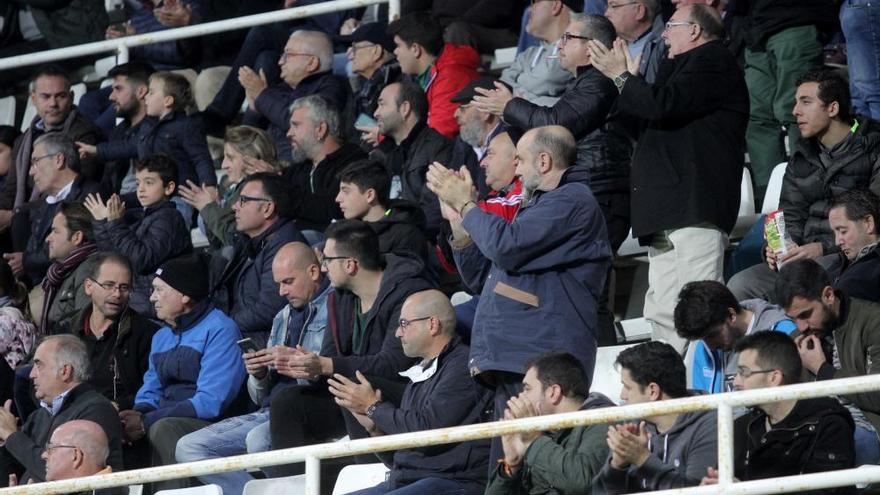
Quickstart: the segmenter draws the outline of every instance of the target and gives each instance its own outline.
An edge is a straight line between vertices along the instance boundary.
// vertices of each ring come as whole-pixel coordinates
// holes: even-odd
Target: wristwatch
[[[625,84],[628,79],[632,74],[627,71],[614,78],[613,82],[619,92],[622,92],[623,88]]]
[[[382,401],[377,401],[372,404],[366,409],[365,414],[367,417],[372,419],[373,416],[377,407],[381,402]]]

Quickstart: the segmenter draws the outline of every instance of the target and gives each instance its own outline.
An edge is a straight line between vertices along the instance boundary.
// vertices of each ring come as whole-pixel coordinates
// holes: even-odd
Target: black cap
[[[584,12],[584,0],[561,0],[564,5],[570,8],[573,12],[580,13]]]
[[[387,32],[387,26],[385,23],[374,22],[362,24],[350,35],[336,36],[335,39],[341,42],[348,44],[365,41],[382,46],[387,52],[393,52],[396,46],[393,40],[393,36],[390,36]]]
[[[182,294],[188,296],[196,302],[201,301],[208,297],[209,289],[209,270],[206,260],[200,255],[194,253],[169,260],[162,264],[155,272],[157,277]]]
[[[465,104],[471,101],[474,96],[479,94],[475,90],[476,88],[495,89],[495,82],[499,80],[489,77],[481,77],[471,81],[449,100],[454,103],[460,103]]]

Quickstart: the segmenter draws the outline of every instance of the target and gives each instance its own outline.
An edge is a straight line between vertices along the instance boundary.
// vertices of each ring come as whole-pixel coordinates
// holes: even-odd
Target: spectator
[[[447,164],[451,151],[450,143],[444,136],[426,125],[429,108],[425,95],[417,84],[411,82],[392,83],[383,89],[380,95],[375,117],[378,122],[379,132],[388,137],[369,155],[374,159],[383,163],[390,172],[392,177],[391,198],[399,198],[419,203],[426,217],[426,234],[429,239],[433,239],[439,231],[441,219],[436,197],[426,186],[425,177],[429,164],[434,161]]]
[[[293,184],[300,199],[300,207],[296,215],[298,228],[305,230],[323,231],[333,220],[340,219],[342,215],[334,199],[339,191],[338,173],[351,162],[366,158],[366,154],[356,145],[344,141],[342,125],[339,111],[327,100],[320,96],[314,95],[300,98],[291,105],[290,124],[287,136],[291,143],[293,164],[283,174],[287,183]]]
[[[270,450],[270,405],[274,397],[284,388],[299,385],[312,388],[316,395],[308,397],[314,408],[321,407],[326,408],[316,415],[322,420],[335,421],[342,430],[342,418],[329,393],[319,391],[319,387],[310,387],[309,381],[292,379],[281,373],[287,363],[286,357],[302,349],[319,354],[327,322],[327,300],[331,289],[329,281],[322,275],[320,265],[313,250],[305,243],[294,242],[285,245],[277,252],[272,265],[273,275],[282,296],[289,302],[275,317],[267,346],[259,351],[245,351],[243,357],[249,376],[247,382],[251,400],[259,406],[259,411],[247,415],[233,417],[184,436],[176,446],[176,462],[188,462]],[[220,485],[226,495],[240,495],[248,481],[254,479],[249,473],[243,471],[199,476],[200,482]],[[284,414],[284,421],[291,421],[290,411]],[[267,473],[272,474],[271,468],[266,468]]]
[[[681,351],[685,343],[674,331],[672,310],[678,293],[685,283],[694,280],[722,280],[724,251],[738,211],[743,163],[742,145],[748,116],[748,96],[743,76],[733,57],[722,43],[723,27],[718,11],[706,5],[682,5],[673,15],[663,35],[669,49],[669,58],[664,63],[666,76],[652,85],[636,72],[635,63],[629,56],[623,42],[616,42],[611,51],[597,41],[590,41],[590,62],[613,81],[621,93],[617,103],[617,110],[641,129],[631,165],[631,214],[633,235],[649,247],[649,286],[645,300],[644,316],[652,325],[652,339],[668,342]]]
[[[51,263],[45,241],[51,229],[51,225],[62,201],[80,202],[89,194],[97,192],[99,185],[80,174],[80,164],[74,144],[64,133],[48,133],[40,136],[34,143],[29,174],[33,180],[35,188],[42,196],[17,210],[14,222],[18,227],[12,240],[15,246],[25,245],[24,251],[4,254],[15,274],[30,287],[43,280]]]
[[[834,287],[851,297],[880,303],[880,251],[878,251],[878,220],[880,220],[880,199],[871,191],[857,189],[843,193],[834,200],[829,211],[829,223],[835,236],[835,245],[840,248],[839,259],[840,272],[834,281]]]
[[[401,199],[389,200],[389,194],[391,179],[386,168],[380,163],[369,160],[358,160],[345,167],[339,174],[339,193],[336,200],[345,219],[361,220],[371,227],[378,237],[380,254],[407,252],[419,256],[424,262],[428,259],[428,244],[424,234],[425,222],[424,214],[417,204]]]
[[[797,325],[800,335],[795,339],[804,369],[809,372],[809,380],[822,380],[865,375],[877,372],[873,364],[880,359],[880,337],[875,330],[875,323],[880,315],[880,305],[852,298],[834,290],[824,269],[813,260],[800,260],[786,264],[781,270],[776,283],[777,300]],[[876,462],[880,456],[880,443],[877,433],[880,422],[880,393],[864,393],[838,397],[856,422],[855,439],[856,465]]]
[[[27,27],[19,27],[25,32],[36,29],[39,36],[24,37],[26,41],[7,47],[0,53],[0,57],[8,57],[99,41],[103,40],[103,34],[109,22],[105,4],[98,0],[72,0],[59,3],[49,3],[39,0],[22,0],[14,3],[19,5],[19,17],[27,16],[30,22],[22,21]],[[14,16],[6,22],[16,22]]]
[[[517,36],[514,28],[518,23],[521,10],[521,3],[496,0],[463,1],[459,0],[431,0],[430,15],[444,27],[444,39],[448,44],[473,46],[482,54],[493,54],[496,49],[516,46]]]
[[[215,254],[212,263],[212,286],[210,291],[215,302],[225,308],[227,313],[235,322],[244,337],[251,338],[258,348],[264,348],[274,315],[284,307],[284,298],[277,293],[272,277],[272,261],[280,247],[292,241],[306,241],[294,225],[293,217],[296,205],[288,186],[277,174],[257,173],[244,179],[237,202],[233,205],[237,234],[233,242],[231,252],[221,251]]]
[[[611,455],[595,481],[594,489],[600,493],[617,494],[670,489],[698,485],[710,466],[717,466],[717,451],[716,414],[714,410],[670,414],[646,418],[637,424],[632,422],[609,426],[607,441]],[[622,388],[620,398],[627,404],[647,403],[684,397],[688,395],[686,388],[686,371],[678,351],[670,345],[662,342],[648,342],[621,351],[615,362],[620,369]]]
[[[328,382],[331,392],[339,403],[373,436],[405,433],[478,423],[492,399],[487,389],[470,379],[468,363],[469,348],[456,336],[454,311],[447,297],[438,290],[415,292],[408,296],[401,307],[395,336],[399,337],[405,356],[422,360],[401,374],[410,379],[399,405],[384,399],[382,390],[377,390],[359,370],[352,379],[338,373]],[[355,493],[359,495],[375,494],[444,493],[483,494],[485,490],[489,443],[486,439],[428,447],[396,450],[392,456],[380,456],[391,468],[387,481]]]
[[[199,23],[203,16],[202,0],[166,0],[162,2],[152,3],[125,4],[130,10],[130,16],[127,23],[112,25],[106,30],[105,37],[109,39],[116,39],[126,36],[162,31],[170,28],[187,26]],[[181,49],[182,45],[175,40],[131,47],[130,59],[146,62],[161,70],[169,70],[185,68],[189,65]]]
[[[500,79],[511,88],[513,95],[535,104],[549,107],[554,105],[562,95],[573,78],[572,74],[560,65],[558,51],[562,37],[569,23],[571,14],[583,11],[583,0],[554,0],[550,1],[535,2],[530,9],[530,14],[526,30],[541,43],[536,46],[530,47],[518,54],[511,65],[503,70]]]
[[[823,44],[819,35],[828,34],[835,28],[835,4],[819,0],[753,0],[748,3],[748,14],[751,21],[745,53],[745,73],[750,99],[749,123],[746,140],[755,183],[760,189],[765,189],[772,169],[786,158],[785,146],[780,138],[780,126],[786,127],[790,147],[792,152],[803,128],[799,123],[800,118],[789,111],[797,86],[796,81],[804,71],[821,67],[823,62]]]
[[[687,283],[681,290],[674,312],[674,323],[680,337],[692,342],[685,357],[686,368],[691,371],[688,380],[688,388],[713,393],[732,391],[732,381],[736,375],[737,357],[733,351],[739,340],[758,331],[775,330],[790,336],[796,329],[794,324],[785,314],[782,308],[759,299],[755,299],[739,302],[722,283],[715,281],[697,281]]]
[[[530,130],[517,142],[517,174],[522,178],[525,195],[531,198],[511,222],[477,207],[471,179],[465,168],[459,170],[460,177],[438,164],[432,165],[428,175],[429,185],[441,200],[452,229],[455,260],[464,281],[480,297],[472,330],[470,367],[473,375],[495,385],[495,419],[500,418],[508,399],[519,393],[526,362],[537,353],[564,348],[572,349],[591,378],[594,366],[597,334],[596,305],[612,255],[598,205],[585,183],[573,179],[568,170],[574,161],[576,146],[572,133],[560,126],[547,126]],[[501,458],[500,442],[494,441],[491,459]],[[508,344],[497,348],[496,343],[502,341]],[[551,306],[540,301],[554,301]]]
[[[840,9],[840,21],[843,34],[846,42],[847,67],[849,74],[850,88],[853,99],[852,103],[856,113],[867,116],[874,120],[880,120],[880,74],[876,63],[871,62],[880,56],[880,48],[876,37],[872,37],[869,33],[876,33],[880,12],[874,3],[863,1],[852,1],[842,3]]]
[[[880,186],[876,179],[880,176],[880,124],[867,118],[857,118],[852,115],[848,85],[842,77],[829,71],[810,71],[797,80],[797,97],[793,112],[797,119],[801,137],[793,151],[783,181],[779,205],[785,216],[786,232],[796,246],[789,246],[786,256],[778,264],[805,258],[817,260],[827,268],[837,259],[837,248],[828,220],[829,202],[847,190],[872,188],[874,194],[880,194]],[[773,296],[773,288],[777,273],[777,254],[765,246],[766,264],[760,264],[745,270],[730,279],[729,286],[738,299],[757,297],[770,300]]]
[[[46,464],[46,481],[53,481],[113,473],[112,467],[107,462],[110,451],[107,435],[98,423],[90,420],[73,420],[65,423],[56,428],[42,453],[42,457]]]
[[[118,195],[111,196],[105,204],[100,195],[90,195],[84,202],[94,218],[95,243],[103,250],[118,252],[131,260],[134,278],[130,303],[134,310],[143,314],[154,316],[149,300],[151,275],[165,261],[190,252],[192,247],[190,234],[183,219],[170,200],[176,188],[176,179],[179,175],[174,162],[164,155],[158,155],[141,160],[135,165],[138,200],[142,208],[131,222],[123,218],[124,208]]]
[[[331,224],[326,233],[327,238],[321,259],[322,267],[335,290],[328,298],[328,330],[325,334],[320,354],[307,350],[290,356],[282,372],[293,379],[319,379],[341,375],[353,380],[359,371],[393,404],[399,405],[404,388],[400,374],[415,362],[404,354],[400,340],[395,335],[403,302],[411,294],[432,288],[432,284],[424,278],[424,266],[416,257],[379,254],[377,237],[371,228],[358,220],[347,220]],[[270,417],[273,448],[287,448],[316,442],[342,433],[336,423],[328,424],[322,415],[327,408],[319,401],[312,401],[313,391],[303,387],[291,387],[281,391],[272,401]],[[352,439],[367,437],[367,433],[351,414],[344,413],[345,428]]]
[[[127,442],[134,443],[147,436],[151,447],[153,467],[175,463],[175,450],[178,440],[183,436],[204,427],[228,414],[240,390],[246,375],[236,343],[241,336],[235,323],[212,305],[208,296],[208,270],[201,258],[196,255],[166,261],[157,271],[150,300],[154,304],[157,317],[166,323],[153,337],[148,370],[134,400],[134,408],[118,412]],[[184,486],[187,480],[173,480],[159,483],[163,490]]]
[[[11,222],[13,210],[32,200],[36,199],[39,193],[33,191],[33,183],[29,175],[35,140],[45,133],[60,132],[72,140],[94,144],[99,140],[100,131],[80,115],[73,102],[70,77],[64,70],[56,66],[46,66],[39,69],[32,82],[30,97],[37,113],[25,132],[17,139],[13,148],[14,167],[10,168],[4,181],[4,188],[0,195],[0,230],[8,228]],[[100,177],[99,164],[93,160],[84,160],[80,171],[88,178],[95,179]]]
[[[658,0],[636,0],[631,3],[627,1],[619,1],[607,4],[605,11],[605,17],[611,21],[619,38],[623,39],[626,43],[629,56],[632,60],[639,60],[638,73],[644,76],[645,80],[652,84],[656,81],[658,70],[662,62],[667,56],[667,47],[662,38],[665,27]]]
[[[459,167],[463,165],[467,167],[471,175],[475,180],[481,198],[486,196],[489,192],[487,188],[480,164],[488,149],[489,143],[494,135],[502,130],[501,119],[497,116],[491,113],[480,111],[473,101],[476,88],[494,89],[495,79],[486,77],[482,77],[472,81],[453,97],[452,102],[460,104],[453,114],[461,132],[452,142],[452,155],[449,163]]]
[[[191,183],[178,186],[178,192],[183,200],[199,212],[209,239],[215,240],[222,246],[230,245],[235,232],[235,218],[233,206],[238,200],[241,187],[245,178],[259,170],[276,173],[281,169],[274,144],[266,132],[251,126],[235,126],[227,129],[224,146],[224,157],[220,167],[227,173],[219,186],[219,196],[215,196],[209,188]]]
[[[31,320],[28,308],[28,294],[25,286],[16,280],[9,265],[4,260],[0,259],[0,345],[2,361],[0,361],[0,400],[5,404],[6,400],[12,399],[14,394],[14,386],[16,370],[22,365],[27,364],[27,358],[33,350],[36,333],[36,329]]]
[[[514,219],[524,198],[522,189],[523,185],[521,178],[516,174],[516,146],[522,135],[518,129],[506,127],[492,137],[489,143],[487,151],[480,163],[486,185],[490,190],[487,198],[478,202],[481,209],[489,213],[496,214],[511,223]]]
[[[780,401],[757,405],[746,415],[738,417],[734,423],[734,475],[739,481],[744,481],[854,468],[853,421],[848,411],[831,397]],[[801,363],[797,347],[789,337],[774,332],[760,331],[745,337],[736,346],[738,357],[734,386],[737,390],[753,390],[800,383]],[[851,486],[838,489],[817,490],[808,493],[850,494],[856,492]],[[701,484],[717,484],[717,472],[711,468]]]
[[[23,484],[29,481],[40,482],[46,480],[46,462],[40,455],[47,445],[55,429],[66,422],[79,419],[87,419],[99,424],[109,439],[110,453],[108,463],[119,471],[122,467],[120,429],[116,411],[108,400],[84,383],[90,378],[86,345],[77,337],[66,335],[57,335],[45,338],[36,349],[33,359],[34,364],[30,375],[34,383],[34,393],[43,406],[28,416],[19,430],[16,419],[6,407],[0,409],[0,439],[6,443],[0,449],[0,485],[7,486],[9,475],[14,474]]]
[[[608,456],[607,437],[608,425],[596,424],[548,432],[531,432],[503,436],[504,457],[498,468],[491,473],[486,495],[553,493],[579,493],[592,485],[593,479],[602,468]],[[613,402],[600,393],[590,393],[590,380],[586,371],[576,357],[568,353],[550,353],[539,356],[528,363],[523,381],[523,392],[509,401],[504,414],[504,419],[517,419],[534,416],[572,412],[614,406]]]
[[[427,121],[427,125],[449,139],[453,139],[459,130],[454,118],[454,113],[458,105],[450,101],[470,80],[477,78],[477,69],[480,63],[479,54],[471,46],[461,46],[443,42],[442,28],[435,18],[424,11],[407,15],[390,23],[387,32],[393,36],[396,47],[394,51],[403,73],[412,76],[427,95],[428,110],[419,116]],[[386,134],[380,123],[380,133]]]
[[[263,75],[258,74],[245,65],[239,70],[238,79],[245,91],[248,107],[243,120],[244,124],[267,128],[277,148],[279,157],[283,160],[292,161],[292,148],[287,136],[291,114],[290,106],[296,100],[304,96],[313,95],[323,96],[339,111],[345,108],[350,91],[346,80],[330,73],[333,53],[331,39],[322,32],[299,30],[292,33],[278,62],[282,82],[270,86]]]
[[[2,191],[7,177],[14,166],[14,155],[13,150],[16,141],[21,134],[19,130],[13,126],[7,125],[0,125],[0,191]]]
[[[67,320],[77,312],[89,305],[89,300],[82,288],[85,281],[92,269],[91,265],[96,248],[91,214],[81,203],[69,202],[62,202],[52,221],[52,225],[46,237],[49,258],[52,262],[41,284],[43,295],[39,324],[41,335],[48,335],[58,333],[59,327],[68,324]]]

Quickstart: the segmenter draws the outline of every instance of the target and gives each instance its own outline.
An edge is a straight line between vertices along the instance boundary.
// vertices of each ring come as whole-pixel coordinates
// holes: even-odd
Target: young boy
[[[164,262],[192,250],[190,232],[171,200],[176,188],[175,178],[179,176],[174,161],[163,155],[156,155],[140,161],[135,165],[138,200],[144,210],[131,223],[123,218],[124,207],[118,195],[114,194],[105,204],[99,195],[94,194],[87,197],[84,203],[94,217],[93,226],[97,249],[118,252],[131,259],[134,274],[134,288],[129,305],[139,313],[154,316],[154,310],[149,302],[151,275]]]
[[[427,260],[427,242],[424,234],[425,216],[419,205],[411,201],[389,199],[391,178],[386,168],[380,163],[369,160],[358,160],[349,165],[339,173],[340,190],[335,200],[339,205],[345,219],[358,219],[368,223],[379,237],[380,253],[407,252],[419,256],[422,260]]]

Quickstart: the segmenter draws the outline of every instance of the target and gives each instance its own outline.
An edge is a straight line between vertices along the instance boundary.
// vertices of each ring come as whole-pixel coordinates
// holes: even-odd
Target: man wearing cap
[[[475,88],[494,89],[495,78],[482,77],[472,81],[454,96],[451,101],[460,105],[455,111],[454,116],[459,127],[459,134],[453,142],[452,156],[449,165],[455,167],[466,166],[471,174],[480,193],[480,197],[484,197],[489,191],[480,164],[488,149],[489,141],[501,130],[501,119],[493,114],[481,111],[473,104],[472,99],[476,95]]]
[[[134,409],[119,412],[124,428],[124,437],[130,444],[147,435],[152,449],[152,462],[154,466],[174,464],[177,439],[223,417],[242,389],[246,374],[237,342],[241,335],[235,322],[213,306],[208,298],[208,266],[199,255],[171,259],[159,267],[152,283],[153,290],[150,300],[155,308],[157,317],[167,324],[154,335],[148,370],[144,377],[144,384],[136,395]],[[160,483],[161,490],[184,487],[187,480],[173,480]]]

